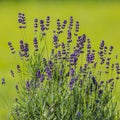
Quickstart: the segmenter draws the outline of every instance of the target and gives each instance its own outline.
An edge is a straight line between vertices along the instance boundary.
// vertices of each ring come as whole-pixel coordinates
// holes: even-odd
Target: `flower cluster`
[[[119,63],[113,63],[111,55],[113,50],[113,46],[107,47],[103,39],[100,44],[99,51],[97,51],[92,48],[91,41],[85,34],[79,36],[79,21],[74,21],[72,15],[69,20],[64,20],[62,23],[60,19],[57,19],[56,24],[57,28],[53,32],[53,42],[52,40],[53,47],[51,52],[48,54],[46,59],[45,55],[46,49],[40,49],[39,42],[45,38],[48,30],[50,29],[50,17],[47,15],[46,20],[40,19],[34,19],[34,29],[35,35],[33,41],[34,52],[33,55],[30,55],[30,49],[28,43],[24,42],[24,40],[20,40],[20,46],[19,53],[21,60],[24,60],[24,66],[17,65],[17,73],[21,74],[20,81],[21,84],[16,84],[16,89],[19,97],[15,99],[16,103],[12,111],[12,116],[16,119],[21,120],[27,120],[25,119],[34,120],[32,119],[41,120],[47,119],[54,120],[52,119],[63,120],[87,120],[116,119],[120,118],[118,114],[113,112],[117,111],[113,101],[113,93],[116,81],[119,81],[120,67]],[[25,15],[19,12],[18,17],[18,21],[20,25],[20,29],[22,28],[26,28]],[[15,52],[11,42],[8,43],[8,44],[13,55]],[[61,36],[66,36],[66,40],[62,41],[60,40]],[[14,78],[15,74],[11,69],[11,74]],[[73,40],[76,46],[72,47],[72,42]],[[2,84],[6,84],[3,78],[2,80]],[[36,36],[39,32],[40,37]],[[40,30],[37,29],[40,27]]]

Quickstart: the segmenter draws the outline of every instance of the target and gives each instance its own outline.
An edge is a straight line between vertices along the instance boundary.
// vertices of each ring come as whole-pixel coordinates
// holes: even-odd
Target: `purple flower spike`
[[[114,79],[112,78],[108,80],[107,83],[111,83]]]
[[[55,48],[58,48],[59,47],[58,43],[59,39],[58,41],[58,37],[59,36],[55,35],[53,37],[53,43]]]
[[[14,77],[14,73],[13,70],[10,70],[11,76]]]
[[[71,39],[72,35],[70,31],[68,31],[68,35],[67,39]]]
[[[40,77],[40,81],[43,82],[45,78],[44,74],[43,73]]]
[[[72,67],[70,70],[70,75],[73,76],[74,76],[75,71],[74,70]]]
[[[36,51],[40,50],[38,48],[38,41],[36,37],[34,39],[34,45],[35,51]]]
[[[46,19],[46,30],[50,29],[48,28],[50,24],[50,16],[47,16]]]
[[[76,21],[76,25],[75,32],[79,32],[79,21]]]
[[[61,77],[63,75],[63,71],[61,69],[59,73]]]
[[[17,84],[15,87],[18,92],[19,88]]]
[[[36,74],[36,77],[39,78],[41,77],[41,73],[39,69]]]
[[[48,80],[52,78],[52,74],[51,70],[47,67],[46,68],[46,72],[48,79],[47,77]]]
[[[6,78],[2,78],[2,85],[6,84],[5,79]]]
[[[73,88],[73,85],[75,81],[75,80],[76,79],[72,78],[69,84],[70,86],[70,90],[74,89]]]
[[[48,62],[48,64],[51,70],[53,67],[53,63],[50,59]]]
[[[20,28],[26,28],[26,25],[25,14],[21,13],[18,13],[18,23],[20,24],[19,27]]]
[[[100,89],[98,93],[98,97],[102,97],[101,96],[103,92],[104,91]]]
[[[43,34],[42,35],[46,34],[44,33],[45,29],[44,20],[40,20],[40,27],[41,31]]]
[[[93,75],[92,80],[93,84],[96,85],[98,84],[95,77]]]
[[[13,47],[11,42],[8,42],[8,45],[10,49],[12,54],[16,54],[15,53],[14,47]]]
[[[29,90],[30,90],[30,85],[29,81],[26,81],[26,89]]]
[[[77,118],[80,119],[81,117],[81,113],[79,111],[77,114]]]
[[[36,19],[38,18],[34,19],[34,31],[37,32],[38,24],[38,19]]]
[[[104,40],[102,40],[100,44],[100,49],[104,49],[103,48],[105,44]]]
[[[67,20],[64,20],[62,25],[62,29],[65,29],[67,22]]]
[[[17,70],[19,74],[21,72],[20,65],[17,65]]]
[[[15,98],[15,101],[18,102],[18,98]]]

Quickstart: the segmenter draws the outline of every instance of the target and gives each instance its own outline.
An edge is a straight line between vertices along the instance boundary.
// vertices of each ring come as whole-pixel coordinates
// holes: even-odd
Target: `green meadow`
[[[16,65],[18,61],[18,64],[20,59],[16,56],[14,56],[10,53],[8,45],[8,41],[11,41],[17,50],[19,47],[19,40],[24,39],[26,39],[32,46],[33,38],[34,34],[33,33],[34,27],[33,29],[33,24],[34,18],[43,19],[45,19],[47,15],[51,16],[51,27],[54,29],[56,23],[56,19],[60,17],[60,20],[69,19],[69,16],[73,16],[75,20],[81,21],[80,22],[80,30],[79,34],[81,34],[85,33],[87,36],[87,38],[90,38],[93,46],[93,48],[97,49],[101,40],[105,40],[105,41],[108,46],[112,45],[114,46],[113,59],[114,61],[114,55],[118,55],[118,58],[120,55],[120,3],[118,2],[84,2],[80,2],[76,1],[76,2],[71,1],[53,2],[44,1],[40,2],[7,2],[0,2],[0,78],[5,77],[6,82],[5,86],[0,84],[0,120],[8,120],[9,118],[9,113],[16,94],[15,87],[16,81],[10,76],[10,72],[8,72],[12,69],[16,69]],[[18,27],[18,23],[17,18],[18,12],[22,12],[26,14],[27,27],[27,31],[20,31]],[[117,86],[117,91],[115,94],[115,99],[117,99],[120,93],[120,82],[119,80]],[[52,41],[52,37],[51,39],[49,34],[47,39],[48,45],[47,44],[48,48],[50,44]],[[120,59],[119,58],[119,63],[120,63]],[[119,99],[118,102],[120,101]],[[120,102],[119,105],[120,107]]]

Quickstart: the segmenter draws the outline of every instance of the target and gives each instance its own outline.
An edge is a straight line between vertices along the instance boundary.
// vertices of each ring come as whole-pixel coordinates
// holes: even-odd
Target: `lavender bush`
[[[56,23],[57,27],[52,33],[53,37],[53,41],[52,42],[53,46],[51,52],[50,51],[46,44],[47,33],[50,31],[50,25],[51,21],[48,15],[45,20],[34,19],[34,32],[33,45],[34,49],[33,53],[28,43],[24,40],[20,40],[20,48],[18,52],[20,57],[22,61],[22,65],[17,64],[17,74],[15,71],[11,70],[12,77],[19,77],[19,81],[16,86],[17,95],[19,95],[15,98],[15,102],[12,109],[11,114],[15,120],[120,120],[119,111],[117,108],[117,101],[114,100],[115,83],[119,80],[120,76],[120,66],[118,62],[113,63],[111,55],[113,51],[113,46],[108,47],[102,39],[100,46],[98,51],[92,49],[90,38],[86,38],[85,34],[79,36],[79,28],[80,26],[79,21],[74,21],[72,15],[69,20],[65,20],[62,22],[58,18]],[[18,16],[19,28],[22,30],[26,29],[26,19],[24,13],[19,13]],[[17,54],[11,42],[8,42],[12,54]],[[2,83],[5,83],[5,80],[3,79]],[[46,45],[41,44],[42,42]],[[116,58],[117,61],[117,55]]]

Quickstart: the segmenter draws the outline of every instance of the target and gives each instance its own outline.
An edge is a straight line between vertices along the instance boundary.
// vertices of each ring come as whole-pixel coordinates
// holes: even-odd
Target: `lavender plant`
[[[57,28],[52,32],[53,38],[52,42],[53,46],[51,52],[47,47],[46,43],[47,34],[50,29],[50,25],[51,21],[48,15],[45,20],[34,19],[34,33],[33,44],[34,50],[32,53],[29,44],[24,40],[20,40],[20,48],[18,52],[23,64],[16,66],[17,70],[17,75],[12,69],[11,72],[12,77],[19,76],[19,80],[16,86],[17,96],[11,112],[11,114],[15,120],[120,120],[119,111],[117,108],[117,104],[118,102],[114,100],[115,84],[120,78],[120,67],[119,62],[113,63],[111,55],[113,51],[113,46],[107,47],[104,40],[101,41],[100,46],[98,51],[94,50],[91,45],[91,41],[88,37],[87,39],[85,34],[79,36],[79,28],[80,26],[79,21],[74,21],[72,15],[69,20],[64,20],[63,22],[58,18],[56,24]],[[19,12],[18,17],[19,27],[21,30],[26,29],[26,23],[25,14]],[[11,42],[8,42],[12,54],[17,54]],[[6,83],[4,79],[2,79],[2,83]],[[45,42],[44,47],[42,42]]]

